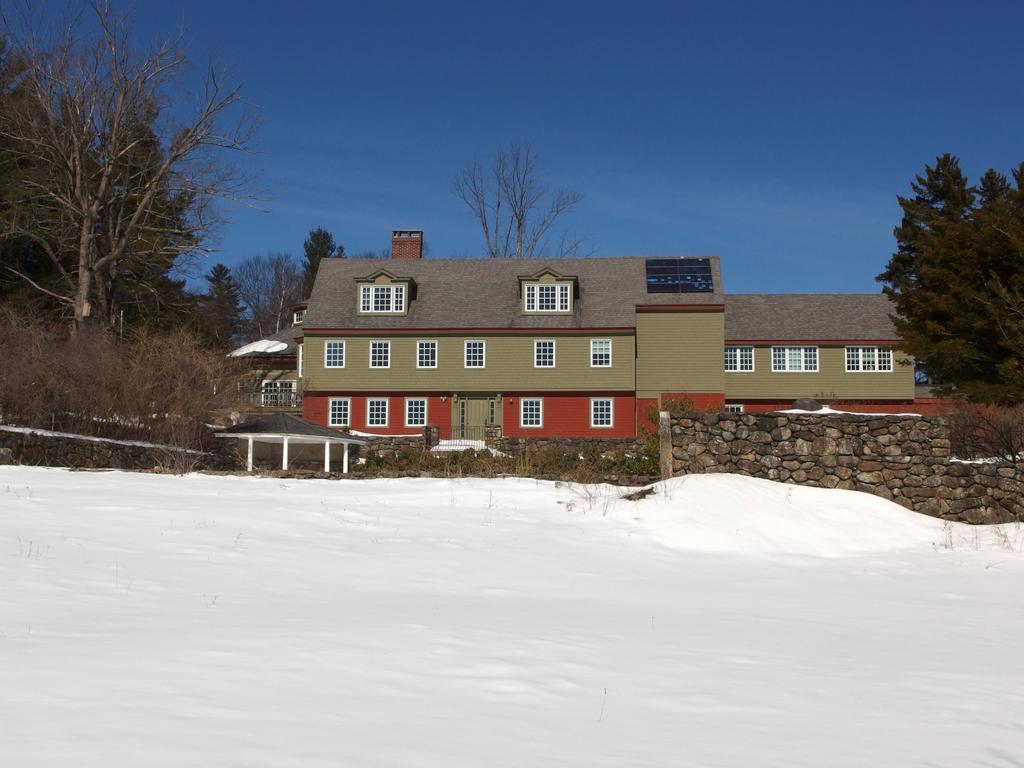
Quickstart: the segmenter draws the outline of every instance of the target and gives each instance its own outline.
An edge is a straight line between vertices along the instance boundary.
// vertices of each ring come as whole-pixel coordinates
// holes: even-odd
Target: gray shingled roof
[[[899,340],[889,316],[896,311],[885,294],[729,294],[725,300],[725,334],[727,340]]]
[[[710,257],[715,291],[710,293],[648,294],[646,289],[645,256],[604,258],[536,260],[463,259],[382,260],[350,259],[326,259],[321,262],[304,321],[306,329],[395,328],[538,328],[634,327],[636,304],[721,304],[724,298],[718,257]],[[517,277],[536,274],[546,268],[579,279],[579,292],[572,315],[523,315]],[[398,277],[409,277],[415,281],[415,297],[406,316],[358,315],[356,281],[384,269]]]
[[[276,413],[258,416],[248,421],[237,424],[219,431],[217,435],[250,434],[291,435],[344,439],[357,443],[365,443],[365,440],[338,431],[289,414],[281,413]]]

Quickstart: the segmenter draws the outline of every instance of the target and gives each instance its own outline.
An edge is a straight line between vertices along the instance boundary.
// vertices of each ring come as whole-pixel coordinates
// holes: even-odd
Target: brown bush
[[[951,451],[954,456],[966,459],[995,458],[1006,461],[1021,461],[1024,457],[1024,406],[1003,407],[965,402],[959,403],[949,416]]]
[[[200,450],[212,447],[212,436],[206,424],[217,410],[236,406],[239,395],[238,382],[243,372],[239,362],[204,347],[199,336],[186,328],[160,333],[141,330],[124,342],[98,331],[68,336],[66,326],[48,324],[29,315],[9,310],[0,310],[0,336],[5,358],[0,369],[0,422],[109,438],[138,440]]]
[[[445,477],[493,477],[502,475],[553,478],[580,483],[598,482],[608,475],[633,476],[657,476],[659,469],[657,457],[644,454],[630,456],[621,448],[611,453],[592,449],[579,451],[552,446],[524,450],[513,456],[493,454],[486,450],[474,450],[443,452],[431,452],[423,448],[410,446],[394,453],[379,454],[369,451],[365,465],[359,465],[357,471],[371,476],[388,475],[402,476],[423,472]]]

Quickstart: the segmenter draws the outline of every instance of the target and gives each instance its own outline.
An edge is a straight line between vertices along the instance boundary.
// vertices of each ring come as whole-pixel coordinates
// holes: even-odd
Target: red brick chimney
[[[423,230],[393,230],[392,235],[392,240],[391,255],[392,259],[422,259],[423,235]]]

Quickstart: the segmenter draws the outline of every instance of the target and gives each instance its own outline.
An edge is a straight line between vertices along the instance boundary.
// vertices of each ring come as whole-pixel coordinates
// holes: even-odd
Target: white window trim
[[[478,339],[468,339],[464,341],[464,352],[463,357],[464,369],[475,370],[481,370],[486,368],[486,341]],[[468,345],[471,343],[478,343],[482,344],[481,350],[482,354],[482,364],[478,366],[472,366],[468,365]]]
[[[438,367],[439,347],[437,340],[417,340],[416,345],[416,369],[427,370],[435,369]],[[420,365],[420,357],[419,353],[421,344],[434,344],[434,364],[429,366],[424,366]]]
[[[734,413],[741,414],[745,412],[744,404],[734,403],[727,403],[725,406],[725,411],[728,413]]]
[[[596,397],[590,399],[590,427],[594,429],[609,429],[614,427],[614,397]],[[606,401],[610,403],[609,414],[610,423],[600,425],[594,424],[594,404],[599,401]]]
[[[359,314],[386,315],[402,314],[406,312],[409,291],[406,283],[381,284],[367,283],[359,285],[359,301],[358,308]],[[374,310],[374,291],[379,288],[389,290],[391,310]],[[402,294],[401,304],[395,301],[395,295],[398,289]],[[368,298],[368,302],[363,300]]]
[[[352,406],[350,397],[330,397],[328,399],[327,422],[329,427],[351,427],[351,410]],[[336,424],[331,422],[332,414],[332,404],[336,402],[346,402],[347,404],[346,410],[347,420],[345,423],[340,423]]]
[[[298,310],[293,313],[293,325],[301,325],[304,321],[305,310]]]
[[[729,369],[724,367],[724,349],[723,352],[723,368],[725,373],[754,373],[756,370],[756,348],[752,345],[725,344],[725,349],[735,349],[737,357],[737,369]],[[751,349],[751,369],[744,369],[740,367],[740,349]]]
[[[390,368],[391,354],[391,344],[390,340],[371,340],[368,347],[368,362],[369,368],[376,370],[384,370]],[[388,364],[384,366],[373,364],[373,344],[385,344],[387,347],[387,356]]]
[[[273,396],[285,393],[296,395],[298,390],[296,380],[292,379],[262,379],[260,386],[260,401],[261,407],[276,407],[267,405],[266,398],[269,395]],[[292,385],[291,389],[282,391],[279,386],[276,390],[268,391],[264,391],[264,387],[268,384],[281,385],[279,384],[289,383]]]
[[[324,365],[325,369],[344,369],[347,362],[347,346],[345,340],[329,339],[324,341]],[[342,360],[342,365],[332,365],[328,364],[328,348],[331,343],[341,344]]]
[[[367,428],[376,427],[388,427],[390,420],[390,398],[385,397],[383,398],[366,398],[365,403],[365,423]],[[383,424],[370,424],[370,407],[373,402],[384,402],[384,414],[385,420]]]
[[[407,397],[405,400],[404,426],[408,428],[423,427],[427,425],[429,420],[429,398],[425,397]],[[409,403],[412,401],[422,401],[424,405],[424,409],[423,424],[409,424]]]
[[[613,340],[609,338],[596,338],[590,340],[590,368],[609,368],[613,367]],[[594,365],[594,346],[595,342],[608,342],[608,352],[609,360],[607,365]]]
[[[534,368],[541,369],[554,369],[557,365],[557,347],[556,340],[552,339],[540,339],[534,340],[533,349],[533,356]],[[552,347],[552,361],[551,365],[538,365],[538,345],[541,343],[551,343]]]
[[[544,423],[544,398],[532,397],[520,398],[519,426],[523,429],[535,429],[542,428]],[[525,403],[528,401],[536,401],[540,403],[539,414],[539,424],[524,425],[524,415]]]
[[[537,314],[571,314],[573,310],[573,296],[572,283],[560,282],[550,283],[536,282],[524,283],[522,308],[524,313]],[[555,286],[555,309],[540,309],[539,286]],[[568,297],[568,309],[559,309],[561,297],[562,286],[567,287]],[[531,288],[534,289],[534,309],[529,309],[528,304],[528,295]]]
[[[816,345],[806,345],[795,344],[791,345],[773,345],[771,348],[771,373],[816,373],[820,372],[820,347]],[[775,359],[774,350],[779,349],[794,349],[797,348],[803,350],[812,349],[816,350],[815,358],[816,366],[814,369],[804,368],[797,370],[792,370],[787,368],[779,369],[775,368]],[[806,352],[802,352],[801,360],[806,360]]]
[[[304,363],[303,354],[303,350],[304,344],[300,343],[297,346],[297,376],[299,379],[303,378],[303,367]]]
[[[846,373],[859,374],[863,373],[874,374],[882,373],[883,374],[893,373],[895,369],[895,350],[891,347],[876,345],[847,345],[844,349],[844,370]],[[869,349],[874,349],[876,354],[876,368],[873,370],[865,370],[863,367],[863,355],[860,353],[859,360],[862,367],[858,370],[849,369],[848,349],[856,349],[860,350]],[[883,369],[879,367],[882,351],[889,351],[891,366],[887,369]]]

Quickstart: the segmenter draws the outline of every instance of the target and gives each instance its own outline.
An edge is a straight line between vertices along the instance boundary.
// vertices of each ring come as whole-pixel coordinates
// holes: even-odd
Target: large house
[[[915,401],[914,361],[897,350],[889,300],[881,294],[725,294],[718,257],[634,257],[546,260],[422,259],[422,230],[394,231],[391,260],[324,259],[298,327],[290,332],[297,346],[294,371],[279,367],[267,384],[276,392],[293,380],[306,418],[323,425],[376,434],[415,434],[432,425],[443,436],[480,434],[487,429],[509,437],[633,437],[665,401],[688,401],[697,408],[755,412],[789,408],[795,398],[815,398],[837,408],[877,412],[921,411],[932,404]]]

